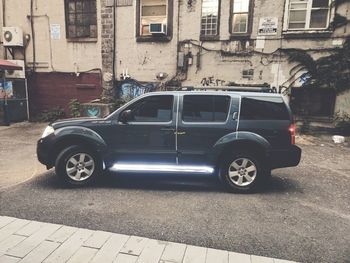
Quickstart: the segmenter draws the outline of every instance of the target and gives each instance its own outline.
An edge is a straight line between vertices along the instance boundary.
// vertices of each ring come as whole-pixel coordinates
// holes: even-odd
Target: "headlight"
[[[49,135],[53,133],[54,133],[54,128],[51,126],[47,126],[44,131],[41,138],[47,137]]]

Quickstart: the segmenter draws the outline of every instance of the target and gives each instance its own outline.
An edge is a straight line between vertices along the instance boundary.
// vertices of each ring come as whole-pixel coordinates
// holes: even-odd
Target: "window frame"
[[[284,100],[280,97],[272,97],[260,96],[256,95],[258,96],[245,96],[241,98],[240,113],[240,121],[290,121],[291,116],[286,104]],[[259,104],[259,101],[262,106],[261,108],[265,108],[265,111],[261,111],[266,113],[266,105],[278,105],[275,109],[279,108],[278,112],[282,115],[284,115],[283,118],[247,118],[247,116],[246,112],[251,108],[247,107],[252,103],[256,105]],[[283,108],[283,109],[278,107],[280,103]],[[246,105],[246,102],[248,102],[248,105]],[[251,113],[247,115],[251,116]],[[283,110],[285,112],[280,112]],[[275,100],[277,101],[272,101]]]
[[[237,32],[233,32],[233,27],[234,7],[234,1],[236,0],[230,0],[230,7],[229,26],[229,31],[231,36],[231,40],[234,39],[245,39],[249,38],[252,32],[254,11],[254,0],[247,0],[249,1],[248,14],[248,19],[247,32],[241,33]]]
[[[165,35],[141,35],[140,31],[141,25],[141,1],[143,0],[137,0],[136,3],[136,41],[139,42],[168,42],[172,40],[173,30],[173,22],[174,4],[174,0],[166,0],[167,2],[167,26],[166,31],[167,31]]]
[[[83,41],[88,42],[96,42],[98,38],[98,23],[97,14],[98,16],[97,7],[97,0],[89,0],[89,2],[95,2],[95,8],[96,6],[95,12],[96,16],[96,20],[95,24],[89,24],[89,26],[94,25],[96,26],[96,36],[90,36],[92,35],[86,36],[77,36],[73,37],[69,35],[69,25],[70,27],[69,20],[69,13],[70,15],[69,8],[69,3],[72,2],[76,2],[80,0],[64,0],[65,18],[64,17],[65,22],[66,38],[68,41],[77,42]],[[87,13],[81,13],[86,15],[88,14],[91,14],[91,12]],[[77,26],[76,21],[75,22],[74,26]],[[82,2],[85,0],[81,0]],[[76,10],[75,13],[73,14],[76,14]],[[83,25],[86,26],[88,25]]]
[[[283,31],[285,32],[289,32],[293,33],[294,32],[325,32],[330,31],[329,27],[331,19],[334,17],[334,6],[331,5],[332,0],[328,0],[328,8],[327,23],[325,27],[321,28],[310,28],[311,14],[312,10],[318,10],[327,9],[321,7],[313,8],[312,5],[313,0],[306,0],[305,2],[307,3],[306,10],[305,26],[304,28],[289,28],[290,16],[290,8],[292,1],[293,0],[286,0],[285,3],[285,7],[283,23]],[[300,9],[300,10],[304,10],[306,9]],[[299,9],[295,9],[295,10],[299,10]]]
[[[181,122],[182,124],[193,125],[209,124],[214,125],[221,125],[226,124],[229,120],[231,114],[231,110],[233,101],[233,97],[228,95],[210,94],[186,94],[182,96],[181,113]],[[193,121],[185,121],[184,118],[184,110],[185,96],[207,96],[216,97],[214,96],[228,97],[229,99],[229,101],[227,111],[227,115],[225,121],[216,122],[214,121],[203,121],[199,122]]]
[[[201,0],[201,5],[200,26],[200,40],[205,41],[212,41],[219,40],[220,38],[220,28],[221,10],[221,0],[217,0],[218,2],[218,6],[217,23],[217,34],[215,35],[202,35],[202,23],[203,5],[202,7],[203,2]]]
[[[132,103],[131,104],[126,106],[120,113],[119,116],[125,111],[128,110],[136,104],[140,103],[143,101],[141,100],[146,100],[153,97],[167,96],[172,97],[172,103],[170,120],[168,121],[132,121],[128,122],[128,124],[137,125],[149,125],[156,124],[154,125],[163,124],[169,124],[173,123],[174,119],[175,104],[176,100],[175,102],[176,97],[174,95],[168,94],[165,94],[161,95],[155,95],[145,96]]]

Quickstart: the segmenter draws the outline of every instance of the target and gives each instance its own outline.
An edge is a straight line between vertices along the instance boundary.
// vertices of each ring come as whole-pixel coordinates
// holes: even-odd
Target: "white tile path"
[[[4,216],[0,216],[0,263],[14,262],[27,263],[58,263],[62,262],[75,263],[291,263],[291,261],[238,253],[227,251],[151,239],[135,236],[130,236],[101,231],[97,231],[67,226],[20,219]]]

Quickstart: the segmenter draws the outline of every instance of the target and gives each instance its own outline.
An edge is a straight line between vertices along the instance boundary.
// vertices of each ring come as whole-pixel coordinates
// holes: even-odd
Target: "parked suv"
[[[40,162],[50,168],[55,166],[56,174],[70,184],[81,185],[89,183],[105,171],[121,172],[207,174],[217,175],[230,189],[243,192],[254,189],[274,168],[297,166],[301,156],[301,149],[295,145],[295,129],[290,109],[279,94],[239,92],[177,91],[179,92],[156,92],[143,95],[126,104],[104,119],[90,118],[73,119],[54,122],[46,128],[37,146],[37,155]]]

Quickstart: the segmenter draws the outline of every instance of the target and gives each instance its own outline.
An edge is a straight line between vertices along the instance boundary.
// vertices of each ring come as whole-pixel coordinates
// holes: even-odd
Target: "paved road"
[[[57,179],[52,171],[42,173],[31,180],[0,192],[0,214],[15,217],[120,233],[234,251],[238,252],[305,262],[350,262],[350,148],[337,146],[327,143],[320,147],[320,142],[311,143],[304,141],[302,147],[304,151],[302,162],[299,167],[273,171],[273,177],[262,192],[250,195],[234,194],[226,193],[217,181],[207,178],[187,177],[123,176],[107,176],[96,185],[88,188],[74,189],[65,188]]]
[[[11,124],[11,126],[0,126],[0,190],[5,187],[17,184],[33,177],[37,174],[41,174],[46,169],[37,162],[36,153],[36,142],[47,124],[41,123],[32,123],[24,122],[22,123]]]

